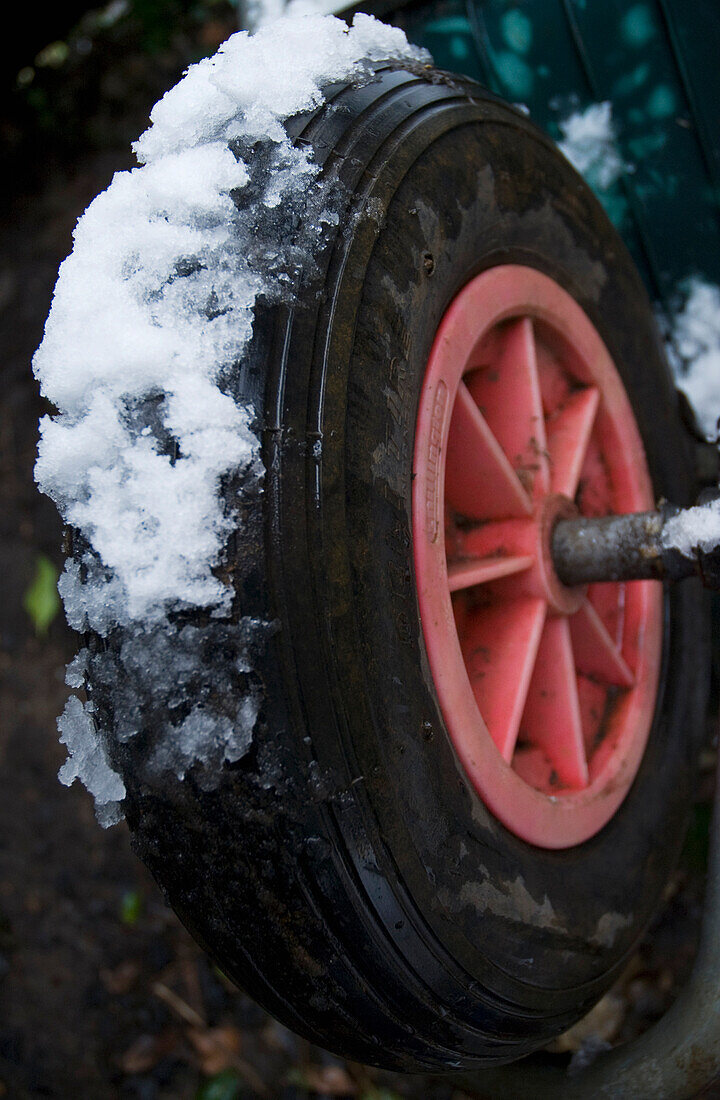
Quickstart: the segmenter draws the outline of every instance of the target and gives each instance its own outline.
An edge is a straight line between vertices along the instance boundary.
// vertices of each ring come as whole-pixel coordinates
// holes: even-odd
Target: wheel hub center
[[[560,582],[552,557],[552,535],[555,525],[559,520],[576,518],[580,513],[573,501],[561,494],[551,494],[538,504],[534,521],[536,544],[536,558],[530,576],[536,587],[537,593],[547,600],[549,613],[559,615],[571,615],[578,611],[585,597],[585,586],[569,587]]]

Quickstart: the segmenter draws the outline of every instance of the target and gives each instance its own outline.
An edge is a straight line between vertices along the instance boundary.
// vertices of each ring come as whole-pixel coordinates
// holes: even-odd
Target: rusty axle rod
[[[720,498],[714,493],[693,508],[685,510],[666,505],[657,511],[600,517],[579,517],[557,521],[552,536],[552,558],[558,577],[565,585],[575,586],[596,582],[654,579],[676,581],[697,574],[708,588],[720,589]],[[703,531],[696,544],[682,532],[690,529]],[[715,527],[716,538],[706,537]]]

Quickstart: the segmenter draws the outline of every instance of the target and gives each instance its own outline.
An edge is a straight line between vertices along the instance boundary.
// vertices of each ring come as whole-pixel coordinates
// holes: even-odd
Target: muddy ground
[[[177,31],[151,49],[142,26],[81,26],[60,65],[36,65],[30,84],[6,97],[1,129],[6,165],[0,248],[0,761],[0,1096],[227,1100],[237,1097],[355,1096],[366,1099],[462,1097],[450,1084],[386,1074],[341,1062],[290,1034],[228,983],[187,935],[132,852],[125,824],[103,832],[95,822],[90,797],[80,787],[63,788],[55,777],[65,755],[54,724],[65,702],[64,666],[74,652],[75,640],[59,614],[42,637],[22,604],[42,554],[61,569],[61,524],[52,504],[37,494],[32,479],[38,417],[45,411],[30,370],[31,355],[40,340],[59,263],[71,247],[71,230],[79,214],[117,169],[130,166],[129,141],[143,129],[150,104],[177,79],[185,64],[211,49],[232,29],[232,11],[217,3],[179,24]],[[558,1046],[569,1054],[632,1037],[661,1015],[674,996],[692,960],[701,905],[712,761],[708,754],[684,861],[668,892],[668,903],[620,983],[585,1025]]]

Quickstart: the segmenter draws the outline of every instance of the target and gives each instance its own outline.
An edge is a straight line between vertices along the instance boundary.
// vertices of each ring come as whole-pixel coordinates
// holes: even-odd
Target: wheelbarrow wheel
[[[250,751],[225,770],[218,789],[202,790],[190,771],[183,781],[152,781],[124,757],[127,814],[136,845],[187,926],[229,975],[290,1028],[347,1057],[399,1070],[447,1070],[511,1060],[541,1046],[585,1013],[615,979],[658,905],[678,853],[703,729],[708,651],[703,598],[693,581],[664,593],[650,581],[571,592],[554,580],[543,540],[554,515],[630,511],[664,497],[683,505],[693,496],[691,457],[645,292],[625,250],[590,191],[546,137],[518,112],[471,83],[426,69],[380,66],[372,82],[332,90],[331,105],[290,124],[293,137],[314,149],[338,231],[310,265],[292,304],[260,312],[240,399],[255,406],[263,444],[264,486],[241,486],[239,531],[229,553],[239,614],[273,624],[254,668],[263,699]]]

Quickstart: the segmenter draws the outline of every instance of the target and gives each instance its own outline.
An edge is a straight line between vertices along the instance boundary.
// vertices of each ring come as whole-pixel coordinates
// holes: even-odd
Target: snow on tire
[[[419,58],[400,32],[361,15],[351,30],[338,20],[319,17],[288,21],[255,36],[236,34],[215,56],[192,67],[152,110],[152,125],[134,146],[142,168],[116,174],[109,188],[96,198],[76,226],[73,252],[62,265],[44,338],[33,362],[44,395],[58,408],[58,416],[43,418],[36,479],[75,532],[74,550],[59,584],[70,626],[105,637],[120,629],[124,639],[120,667],[104,653],[84,649],[70,668],[69,685],[101,683],[115,695],[113,730],[98,722],[94,703],[71,698],[59,728],[71,755],[60,776],[66,783],[80,777],[94,794],[100,819],[107,825],[121,817],[122,782],[109,761],[108,740],[129,741],[145,726],[136,688],[152,706],[170,707],[170,718],[155,732],[153,762],[182,776],[194,763],[211,783],[223,760],[236,761],[249,746],[257,709],[255,693],[244,684],[250,637],[262,638],[262,624],[231,625],[235,592],[222,571],[223,552],[239,521],[231,490],[234,479],[262,474],[253,410],[242,393],[241,372],[252,333],[255,303],[291,299],[296,283],[336,221],[310,155],[291,144],[283,125],[287,118],[319,105],[328,82],[363,78],[373,57]],[[218,659],[200,684],[192,677],[197,649],[234,647],[230,665]],[[206,698],[210,683],[231,693],[235,704],[214,709]],[[203,626],[181,627],[176,617],[200,608],[211,616]],[[279,47],[288,54],[282,66],[277,65]]]

